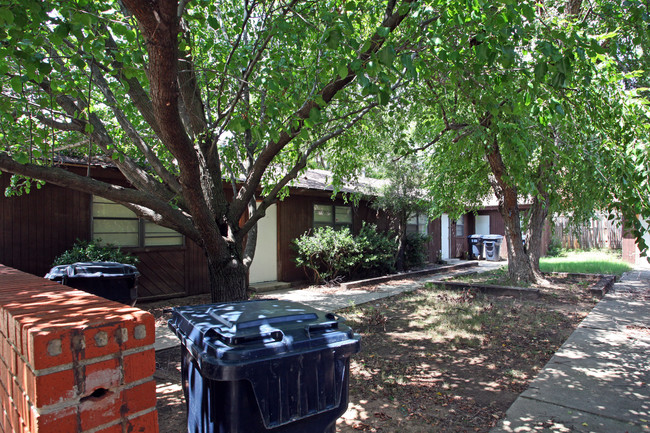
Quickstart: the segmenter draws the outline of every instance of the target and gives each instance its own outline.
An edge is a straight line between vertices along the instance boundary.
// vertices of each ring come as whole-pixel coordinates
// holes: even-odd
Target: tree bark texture
[[[535,197],[532,205],[528,230],[527,251],[529,260],[533,271],[536,275],[537,278],[542,277],[539,264],[541,254],[543,234],[545,222],[548,214],[549,199],[547,193],[546,196],[541,198]]]
[[[518,204],[518,196],[516,186],[511,185],[506,178],[506,168],[501,155],[497,139],[495,138],[493,144],[487,149],[486,156],[492,172],[491,183],[499,203],[498,207],[504,221],[508,259],[508,274],[511,281],[532,282],[536,281],[536,277],[524,248],[520,220],[520,210]]]
[[[209,275],[211,290],[211,296],[212,302],[224,302],[244,300],[248,299],[248,269],[240,258],[236,253],[229,256],[217,257],[212,257],[206,253],[208,264]]]

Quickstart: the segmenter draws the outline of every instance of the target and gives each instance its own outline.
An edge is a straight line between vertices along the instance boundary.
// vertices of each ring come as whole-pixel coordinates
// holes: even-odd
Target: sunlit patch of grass
[[[509,279],[507,267],[501,267],[501,268],[479,273],[471,273],[455,277],[450,281],[468,283],[478,283],[484,285],[511,286],[520,287],[529,287],[530,283],[518,282]]]
[[[479,345],[483,340],[484,336],[481,331],[484,320],[483,314],[489,304],[482,295],[478,295],[472,292],[459,292],[434,289],[429,290],[412,295],[410,301],[417,305],[411,316],[410,327],[421,330],[433,341],[440,342],[449,341],[466,344],[473,346]]]
[[[589,251],[570,251],[566,252],[560,257],[544,257],[540,259],[540,271],[545,272],[589,273],[620,275],[632,268],[628,263],[624,262],[613,252],[606,250],[591,250]]]

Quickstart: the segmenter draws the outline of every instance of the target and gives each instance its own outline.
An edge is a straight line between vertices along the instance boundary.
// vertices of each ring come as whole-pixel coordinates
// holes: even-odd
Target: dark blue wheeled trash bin
[[[250,301],[174,308],[168,324],[182,342],[182,377],[188,412],[188,433],[254,433],[263,432],[286,433],[334,433],[336,420],[348,409],[349,357],[360,350],[360,336],[352,331],[340,317],[298,303],[275,300],[256,300]]]
[[[138,295],[137,281],[140,275],[135,266],[116,262],[80,262],[54,266],[44,277],[70,287],[82,290],[107,299],[131,305],[136,303]]]
[[[470,248],[470,258],[475,259],[481,259],[483,256],[483,236],[479,234],[473,234],[468,236],[468,241]]]

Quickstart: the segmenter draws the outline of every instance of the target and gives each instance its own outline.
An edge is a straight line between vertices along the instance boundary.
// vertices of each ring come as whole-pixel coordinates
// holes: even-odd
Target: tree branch
[[[318,94],[325,103],[322,107],[313,100],[306,100],[303,104],[294,114],[294,118],[299,121],[299,127],[291,128],[290,132],[283,131],[276,142],[269,142],[266,147],[258,156],[244,184],[231,206],[230,214],[241,216],[246,209],[246,205],[258,187],[264,173],[273,159],[301,130],[312,108],[320,109],[329,104],[336,94],[348,86],[356,78],[356,73],[348,67],[348,73],[346,77],[334,79],[323,88]],[[377,52],[387,39],[375,32],[370,39],[370,48],[357,56],[364,66],[373,53]],[[385,18],[380,27],[389,28],[389,35],[397,28],[407,15],[398,12],[389,14],[392,10],[390,3]],[[404,0],[403,3],[410,4],[413,0]]]
[[[42,180],[58,186],[100,196],[124,205],[135,205],[134,209],[140,209],[142,216],[155,223],[175,230],[196,241],[200,240],[198,233],[191,223],[190,218],[167,203],[146,192],[142,192],[135,189],[126,188],[107,183],[88,177],[78,175],[64,169],[53,167],[46,167],[33,164],[22,164],[15,162],[6,152],[0,152],[0,170]]]
[[[104,103],[110,108],[119,124],[133,143],[143,154],[154,170],[171,190],[175,194],[181,194],[182,189],[180,184],[177,180],[164,166],[160,160],[143,139],[138,132],[119,107],[116,99],[109,87],[108,83],[95,63],[91,63],[91,67],[93,70],[93,78],[94,82],[103,94],[105,99]]]
[[[310,155],[323,144],[331,139],[344,133],[361,120],[367,113],[378,105],[378,102],[373,102],[360,111],[356,117],[345,125],[323,136],[310,144],[306,151],[302,155],[290,171],[279,181],[276,184],[266,197],[257,206],[257,212],[249,217],[238,233],[238,237],[242,239],[258,220],[264,216],[267,208],[276,201],[277,194],[292,180],[296,178],[302,169],[306,167]],[[232,212],[230,217],[232,219]]]

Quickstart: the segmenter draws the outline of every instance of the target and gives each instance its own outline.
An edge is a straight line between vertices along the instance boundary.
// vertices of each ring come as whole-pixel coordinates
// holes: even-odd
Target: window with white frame
[[[149,221],[138,218],[134,212],[122,205],[98,196],[93,196],[92,211],[92,237],[96,240],[101,239],[102,243],[124,247],[183,246],[183,236],[171,229],[157,225]]]
[[[457,237],[461,237],[465,236],[464,223],[464,215],[458,218],[456,222],[456,235]]]
[[[418,232],[424,235],[428,235],[428,219],[427,215],[418,213],[407,220],[407,233],[413,233]]]
[[[338,229],[342,227],[347,227],[351,229],[353,220],[352,215],[352,210],[351,206],[342,206],[319,204],[314,204],[313,209],[313,228],[329,226]]]

